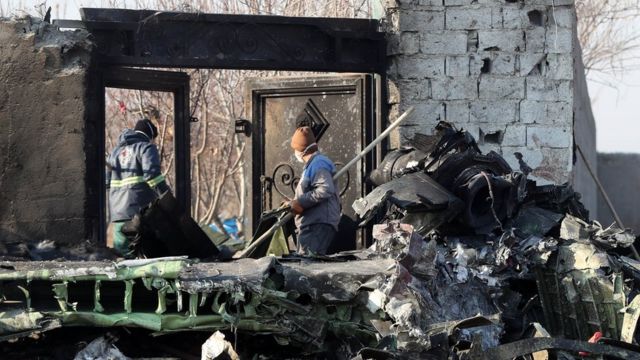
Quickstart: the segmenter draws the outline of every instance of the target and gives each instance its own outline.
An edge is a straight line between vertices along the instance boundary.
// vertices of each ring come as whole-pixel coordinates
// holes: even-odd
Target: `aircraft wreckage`
[[[325,257],[267,256],[267,248],[252,253],[251,258],[212,262],[198,261],[182,256],[118,261],[0,261],[1,302],[0,307],[0,333],[4,354],[28,353],[25,347],[61,328],[142,328],[157,336],[185,332],[224,331],[235,344],[208,356],[214,358],[223,352],[230,358],[259,355],[263,358],[287,358],[394,359],[412,358],[447,359],[578,358],[585,356],[632,359],[640,358],[636,329],[640,313],[639,283],[640,262],[632,257],[635,235],[616,226],[604,227],[590,220],[576,193],[567,185],[538,185],[528,178],[525,160],[515,172],[497,152],[482,154],[471,134],[442,121],[433,136],[417,135],[408,147],[390,152],[368,179],[377,188],[352,205],[365,224],[373,224],[373,245],[367,249],[340,253]],[[225,344],[225,336],[218,332],[206,342]],[[144,245],[153,234],[138,233],[138,244]],[[107,338],[104,348],[116,349]],[[272,242],[283,241],[277,232]],[[270,338],[269,347],[260,338]]]

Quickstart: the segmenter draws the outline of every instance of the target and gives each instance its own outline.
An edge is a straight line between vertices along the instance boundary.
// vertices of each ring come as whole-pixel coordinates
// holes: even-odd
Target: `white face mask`
[[[296,150],[295,151],[294,155],[298,162],[303,163],[304,163],[304,158],[303,160],[304,153]]]

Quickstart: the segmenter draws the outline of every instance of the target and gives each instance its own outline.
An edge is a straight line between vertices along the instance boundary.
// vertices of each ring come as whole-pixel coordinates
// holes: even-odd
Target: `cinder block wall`
[[[85,140],[85,84],[89,45],[86,33],[78,32],[60,32],[49,25],[34,19],[12,21],[0,19],[0,247],[8,242],[17,241],[33,242],[49,238],[60,242],[79,242],[89,236],[91,226],[85,212],[87,203]]]
[[[561,183],[572,181],[574,133],[574,106],[576,102],[574,88],[574,60],[580,53],[575,36],[576,19],[572,0],[390,0],[387,4],[390,66],[389,70],[391,114],[392,118],[412,105],[416,107],[416,114],[402,126],[392,144],[398,145],[406,142],[416,132],[429,132],[439,120],[446,120],[470,131],[479,141],[483,151],[494,150],[502,154],[515,170],[519,164],[513,153],[520,152],[533,170],[531,177],[542,183]],[[595,154],[595,141],[589,150]]]

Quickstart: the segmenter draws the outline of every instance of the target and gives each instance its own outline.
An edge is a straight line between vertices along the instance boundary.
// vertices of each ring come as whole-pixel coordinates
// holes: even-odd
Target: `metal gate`
[[[261,213],[277,207],[284,201],[292,197],[304,165],[297,162],[290,147],[290,137],[298,126],[311,126],[315,134],[320,151],[332,159],[339,169],[361,151],[380,129],[376,116],[376,81],[373,75],[351,75],[317,76],[298,78],[252,79],[247,82],[247,100],[251,105],[251,124],[252,132],[251,145],[245,156],[251,156],[251,161],[246,161],[249,186],[248,210],[250,230],[255,229]],[[365,238],[363,232],[356,231],[357,219],[351,207],[354,200],[364,195],[366,190],[364,176],[372,167],[376,160],[375,152],[349,170],[348,174],[338,181],[343,212],[338,238],[331,250],[336,251],[363,246]]]

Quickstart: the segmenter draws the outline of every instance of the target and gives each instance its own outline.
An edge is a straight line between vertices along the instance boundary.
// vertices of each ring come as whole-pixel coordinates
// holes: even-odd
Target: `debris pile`
[[[537,358],[576,358],[584,354],[633,359],[640,358],[636,329],[640,313],[640,262],[629,257],[636,236],[626,230],[590,221],[578,195],[567,185],[538,185],[527,177],[525,159],[520,159],[521,171],[513,171],[499,153],[482,154],[471,135],[441,122],[436,136],[417,136],[410,147],[390,152],[368,179],[378,187],[352,205],[365,224],[372,224],[374,243],[367,249],[314,258],[292,256],[212,262],[202,262],[184,257],[129,260],[119,262],[95,261],[90,262],[0,261],[0,339],[15,341],[11,347],[5,342],[0,350],[14,355],[17,348],[32,349],[33,338],[74,327],[129,327],[168,337],[181,332],[199,331],[207,336],[190,338],[200,343],[174,342],[186,347],[146,355],[158,356],[201,349],[202,358],[283,358],[396,359],[406,358],[461,359],[510,359],[535,353]],[[114,337],[106,337],[89,344],[78,356],[95,351],[134,354],[136,349],[115,342]]]
[[[354,203],[353,208],[365,222],[373,221],[374,242],[368,258],[391,258],[397,261],[396,273],[370,294],[370,302],[383,309],[389,318],[389,332],[397,341],[385,351],[437,352],[444,357],[466,354],[478,357],[491,349],[506,349],[499,344],[522,340],[534,329],[550,336],[586,341],[599,332],[608,343],[626,341],[623,347],[639,351],[634,335],[637,319],[624,314],[639,311],[628,307],[637,292],[637,262],[628,257],[636,235],[614,225],[604,229],[598,222],[591,222],[578,194],[568,185],[538,185],[526,176],[528,165],[519,158],[521,171],[513,171],[502,157],[493,151],[482,155],[472,135],[445,122],[437,125],[435,136],[417,135],[408,147],[390,152],[368,179],[377,186],[370,194]],[[507,358],[528,354],[537,339],[501,355]],[[566,342],[560,349],[573,350]]]

